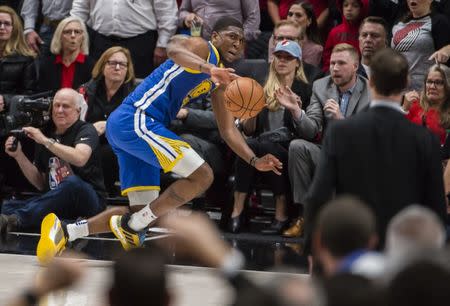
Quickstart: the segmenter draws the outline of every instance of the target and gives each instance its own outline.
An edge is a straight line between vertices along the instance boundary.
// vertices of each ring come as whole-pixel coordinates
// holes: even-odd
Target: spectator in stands
[[[53,54],[45,58],[41,59],[39,67],[39,91],[46,91],[50,90],[55,91],[61,88],[71,88],[75,89],[90,79],[91,72],[94,65],[94,60],[88,56],[89,52],[89,39],[87,31],[83,21],[76,17],[67,17],[59,23],[55,31],[51,44],[50,51]]]
[[[323,48],[318,27],[316,18],[311,4],[300,0],[296,0],[290,7],[286,18],[295,22],[302,28],[303,34],[301,41],[302,54],[304,62],[320,68],[322,57]]]
[[[361,56],[360,64],[358,70],[358,74],[368,79],[370,75],[370,65],[371,59],[375,53],[379,50],[387,47],[387,25],[384,19],[380,17],[374,17],[370,16],[365,18],[362,22],[359,29],[359,48]]]
[[[90,55],[97,60],[105,50],[113,46],[119,45],[130,50],[135,69],[136,78],[144,78],[167,58],[166,47],[169,40],[176,30],[176,23],[177,5],[175,0],[134,1],[120,0],[115,1],[107,0],[95,0],[91,1],[79,0],[74,0],[70,14],[81,18],[90,28],[91,50]]]
[[[27,45],[24,38],[22,22],[16,12],[8,6],[0,6],[0,116],[3,116],[9,109],[11,97],[15,95],[25,95],[32,94],[36,89],[36,69],[34,61],[35,54]],[[31,188],[10,157],[5,154],[4,149],[6,128],[2,117],[0,117],[0,190],[4,185],[12,186],[16,188]],[[26,142],[25,149],[27,155],[32,156],[33,146],[32,142]]]
[[[319,158],[321,149],[320,144],[321,135],[326,132],[327,123],[349,117],[366,109],[370,103],[369,91],[367,80],[356,73],[359,63],[358,53],[350,44],[340,44],[335,46],[331,55],[330,76],[318,80],[313,83],[311,102],[307,109],[293,119],[300,138],[292,141],[289,148],[289,175],[293,193],[293,202],[299,205],[299,220],[283,234],[287,236],[297,236],[302,233],[303,213],[304,197],[311,184]]]
[[[267,5],[269,14],[272,20],[273,24],[278,24],[281,20],[285,20],[287,18],[288,14],[289,7],[296,1],[294,0],[267,0]]]
[[[212,32],[212,27],[220,17],[226,16],[231,17],[243,23],[245,39],[247,43],[250,41],[257,39],[259,34],[260,17],[259,2],[255,0],[229,1],[224,0],[183,0],[179,10],[178,23],[179,27],[184,27],[191,28],[193,20],[202,23],[202,37],[209,40]]]
[[[436,51],[449,44],[450,44],[450,37],[447,33],[450,26],[450,22],[447,17],[441,14],[432,12],[431,7],[431,1],[407,1],[409,10],[404,18],[393,27],[392,32],[393,35],[391,43],[391,47],[395,50],[402,53],[408,59],[409,68],[410,84],[409,89],[419,91],[421,88],[427,71],[434,62],[428,59]]]
[[[331,196],[349,193],[361,197],[373,210],[377,218],[377,230],[383,247],[387,225],[391,218],[402,209],[412,203],[418,203],[431,209],[444,221],[446,217],[446,212],[439,141],[427,130],[412,123],[406,119],[400,104],[403,92],[408,83],[408,63],[403,55],[389,48],[385,48],[374,55],[371,65],[372,72],[369,84],[373,99],[368,110],[345,120],[333,124],[327,131],[323,141],[321,157],[312,184],[305,201],[307,210],[304,215],[309,228],[313,225],[317,213]]]
[[[387,227],[385,252],[389,263],[390,268],[394,269],[398,268],[409,255],[420,252],[428,252],[432,250],[437,250],[441,249],[445,246],[446,236],[445,228],[440,218],[434,212],[427,208],[419,205],[410,205],[399,212],[392,218]]]
[[[19,17],[10,7],[4,6],[0,6],[0,94],[0,112],[5,109],[5,101],[10,97],[7,95],[22,94],[31,94],[36,88],[36,71],[34,63],[35,53],[26,45],[23,34],[23,28]]]
[[[317,217],[316,225],[313,236],[313,255],[316,261],[320,263],[324,270],[325,276],[330,276],[337,273],[348,273],[363,274],[367,276],[374,276],[370,273],[376,273],[381,271],[368,270],[373,267],[365,264],[371,261],[375,261],[381,264],[377,268],[382,269],[382,256],[371,251],[375,248],[378,242],[376,227],[376,220],[374,214],[365,203],[353,197],[345,196],[341,196],[330,202],[325,205]]]
[[[84,97],[87,104],[87,110],[84,120],[93,124],[99,136],[99,146],[101,154],[102,165],[106,189],[110,195],[116,195],[118,190],[114,183],[118,180],[118,166],[117,159],[110,146],[105,136],[106,121],[110,114],[121,104],[123,100],[135,87],[135,78],[133,65],[130,53],[126,48],[116,46],[108,49],[104,52],[94,67],[92,73],[92,79],[88,82],[82,85],[78,90]]]
[[[334,46],[340,43],[347,43],[353,46],[359,53],[359,43],[358,39],[359,35],[358,31],[362,20],[367,16],[369,1],[367,0],[337,0],[337,4],[342,13],[342,23],[336,26],[329,32],[323,53],[323,58],[322,67],[323,71],[328,71],[330,67],[330,56]]]
[[[276,44],[284,40],[292,40],[297,42],[301,45],[302,35],[302,28],[296,23],[292,21],[288,20],[282,20],[275,26],[272,37],[269,42],[268,50],[269,54],[269,64],[273,59],[273,51]],[[319,68],[318,68],[308,63],[302,61],[302,64],[306,78],[310,84],[323,75]]]
[[[53,99],[52,110],[52,122],[44,133],[34,127],[24,127],[23,130],[28,138],[33,139],[37,143],[35,158],[33,163],[24,155],[19,141],[15,152],[12,148],[14,137],[9,137],[5,144],[7,154],[14,158],[29,181],[39,190],[45,193],[27,200],[13,200],[5,201],[2,206],[2,214],[0,218],[0,234],[11,228],[25,229],[36,228],[47,214],[54,212],[66,219],[74,220],[82,216],[93,216],[105,209],[103,176],[100,164],[98,145],[98,135],[92,124],[84,122],[79,119],[83,99],[74,89],[65,88],[58,91]]]
[[[305,108],[311,95],[311,88],[303,72],[301,57],[301,49],[297,41],[287,40],[278,43],[274,51],[274,59],[270,65],[270,69],[267,81],[264,87],[267,107],[255,117],[242,121],[243,133],[248,136],[247,143],[257,155],[272,154],[282,161],[286,165],[289,143],[295,133],[295,129],[292,123],[292,117],[298,117],[302,107]],[[268,229],[263,230],[263,234],[280,234],[288,225],[288,220],[286,209],[290,191],[286,167],[284,165],[281,176],[274,173],[263,173],[264,181],[268,182],[274,194],[276,205],[275,219]],[[237,161],[235,179],[234,205],[229,227],[230,232],[239,232],[242,214],[245,200],[255,180],[255,169],[239,158]],[[281,107],[286,104],[290,107]]]
[[[36,53],[40,53],[41,57],[46,57],[50,55],[50,47],[53,35],[58,25],[65,17],[69,16],[69,12],[72,6],[72,0],[61,0],[56,3],[50,0],[37,1],[35,0],[24,0],[22,6],[21,15],[24,21],[24,25],[26,40],[30,48],[32,48]],[[40,13],[43,16],[42,23],[39,27],[38,21]],[[41,10],[39,13],[39,7]]]
[[[423,90],[421,94],[416,91],[407,92],[404,96],[403,103],[403,109],[408,112],[407,117],[413,123],[426,127],[437,136],[439,137],[441,145],[445,144],[447,134],[446,130],[450,128],[450,68],[442,64],[430,66],[424,80]]]

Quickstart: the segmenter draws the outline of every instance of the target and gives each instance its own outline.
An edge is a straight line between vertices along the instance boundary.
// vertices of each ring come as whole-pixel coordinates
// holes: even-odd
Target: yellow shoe
[[[121,243],[124,249],[128,251],[133,248],[141,247],[145,239],[145,235],[147,231],[147,228],[141,231],[135,231],[128,226],[128,221],[130,217],[129,213],[122,216],[118,215],[111,216],[109,224],[110,224],[110,228],[113,233],[116,237]]]
[[[41,224],[41,232],[40,239],[38,244],[36,253],[39,261],[41,264],[45,264],[49,262],[52,258],[60,254],[65,248],[66,242],[67,244],[67,239],[64,233],[63,226],[60,220],[54,213],[49,213],[43,220]]]

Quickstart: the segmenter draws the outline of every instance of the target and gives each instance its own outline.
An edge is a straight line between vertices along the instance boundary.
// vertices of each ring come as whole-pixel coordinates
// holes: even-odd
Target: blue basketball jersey
[[[204,96],[215,88],[215,84],[210,79],[208,74],[179,66],[169,59],[162,64],[155,70],[124,100],[124,104],[132,105],[146,114],[155,120],[160,122],[167,126],[176,116],[181,107],[193,100]],[[208,41],[209,51],[207,62],[218,66],[220,61],[219,53],[215,47]]]

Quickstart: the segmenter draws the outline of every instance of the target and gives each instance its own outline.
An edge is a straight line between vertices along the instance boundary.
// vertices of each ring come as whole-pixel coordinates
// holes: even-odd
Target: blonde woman
[[[32,94],[36,88],[36,70],[34,62],[35,54],[27,46],[23,34],[23,26],[20,19],[14,10],[7,6],[0,6],[0,115],[4,115],[9,110],[10,98],[15,95],[28,94]],[[31,188],[26,179],[22,174],[14,160],[5,153],[4,147],[6,130],[3,122],[0,122],[0,185],[5,186],[10,186],[19,189]],[[25,152],[30,155],[33,155],[34,142],[22,141]]]
[[[271,153],[283,162],[283,169],[280,176],[273,173],[265,173],[259,174],[271,187],[274,194],[276,211],[274,220],[269,228],[263,230],[262,234],[280,234],[289,225],[286,208],[290,192],[287,170],[288,145],[295,132],[292,116],[297,116],[288,111],[279,103],[279,99],[293,99],[302,109],[308,105],[311,94],[311,87],[308,83],[304,74],[301,60],[302,54],[299,44],[295,41],[286,40],[278,43],[273,52],[274,58],[270,66],[269,75],[264,88],[267,104],[267,108],[256,117],[242,122],[243,132],[248,136],[247,143],[257,155]],[[229,227],[230,232],[236,232],[240,231],[245,200],[254,182],[256,170],[239,158],[236,167],[235,182],[234,205]]]
[[[86,82],[90,79],[92,69],[95,63],[93,59],[88,56],[89,50],[89,40],[86,27],[82,20],[77,17],[67,17],[60,22],[55,31],[50,47],[51,55],[41,60],[39,71],[39,87],[40,91],[54,90],[55,91],[61,88],[77,88],[82,84]]]
[[[116,46],[108,49],[102,54],[93,69],[92,74],[92,79],[87,83],[82,85],[78,90],[84,97],[87,104],[87,112],[85,117],[85,121],[92,123],[96,129],[99,135],[100,147],[105,186],[110,195],[118,195],[118,188],[114,185],[118,178],[118,166],[117,159],[104,135],[106,125],[106,121],[109,116],[122,102],[135,87],[135,78],[134,69],[129,50],[120,46]]]
[[[36,82],[36,70],[34,64],[35,53],[27,47],[23,34],[23,26],[20,19],[13,9],[7,6],[0,6],[0,112],[4,110],[5,106],[4,100],[8,100],[9,95],[20,94],[30,94],[35,90]]]

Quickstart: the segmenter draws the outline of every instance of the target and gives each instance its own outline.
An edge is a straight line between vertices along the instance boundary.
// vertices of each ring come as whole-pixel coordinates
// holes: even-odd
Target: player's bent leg
[[[176,208],[186,203],[206,191],[212,183],[213,179],[213,173],[208,164],[204,163],[188,177],[178,180],[172,184],[162,193],[160,197],[151,204],[151,208],[154,214],[159,217]]]
[[[54,213],[49,213],[43,220],[41,224],[41,235],[38,244],[36,254],[37,252],[37,257],[40,263],[45,264],[49,262],[53,257],[60,254],[65,248],[68,239],[66,234],[64,231],[62,222],[59,219]]]
[[[131,215],[127,214],[123,216],[119,215],[111,216],[109,222],[110,229],[121,243],[124,249],[127,250],[138,247],[142,246],[145,239],[145,235],[147,231],[148,223],[140,224],[139,228],[142,228],[142,230],[134,230],[127,224]],[[130,207],[131,212],[136,208],[142,208],[142,203],[150,203],[157,199],[159,195],[159,190],[141,190],[139,191],[129,191],[127,195],[129,199]]]

